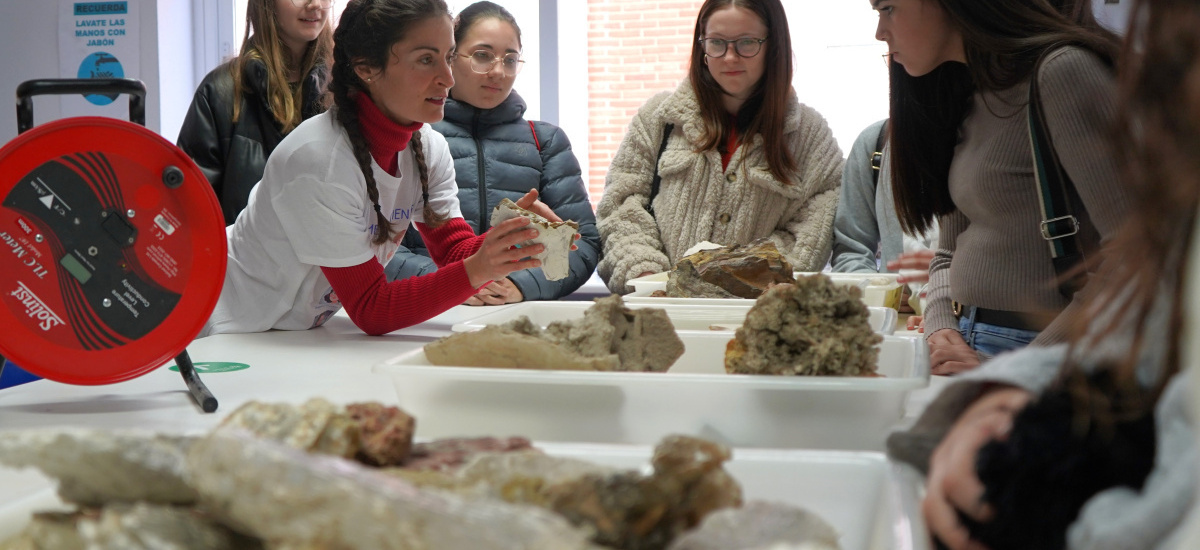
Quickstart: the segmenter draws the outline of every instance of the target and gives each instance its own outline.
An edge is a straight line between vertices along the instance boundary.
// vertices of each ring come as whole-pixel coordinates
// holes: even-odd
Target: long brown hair
[[[303,122],[304,86],[299,86],[293,91],[289,85],[288,74],[293,73],[304,79],[317,66],[329,67],[333,44],[332,21],[328,21],[316,39],[308,43],[299,67],[293,67],[293,58],[280,37],[278,18],[275,7],[275,0],[249,0],[246,15],[246,28],[241,52],[230,66],[234,84],[233,121],[237,121],[240,115],[240,107],[247,85],[245,81],[245,64],[251,60],[259,60],[265,65],[267,72],[267,101],[272,115],[280,125],[282,133],[286,134]]]
[[[449,19],[450,13],[444,0],[351,0],[343,12],[334,36],[333,65],[329,87],[336,118],[347,132],[356,159],[365,178],[368,195],[375,208],[377,223],[373,242],[380,245],[392,237],[392,225],[380,208],[377,183],[373,175],[369,146],[362,132],[356,100],[358,94],[367,94],[366,87],[354,70],[359,66],[381,69],[387,66],[393,45],[402,40],[412,27],[426,20],[441,17]],[[428,185],[429,174],[420,132],[413,132],[410,146],[415,158],[422,187],[423,215],[426,224],[436,228],[445,221],[446,216],[435,212],[429,202]]]
[[[1116,133],[1118,160],[1123,176],[1130,186],[1133,200],[1126,223],[1113,239],[1114,259],[1105,263],[1105,281],[1119,282],[1088,304],[1088,312],[1075,327],[1077,346],[1086,346],[1132,329],[1133,344],[1117,367],[1127,387],[1135,387],[1134,373],[1154,308],[1169,307],[1164,365],[1155,389],[1160,391],[1172,374],[1179,371],[1187,271],[1200,202],[1200,114],[1200,35],[1200,5],[1193,0],[1139,0],[1129,14],[1131,25],[1121,57],[1119,85],[1119,115]],[[1083,336],[1087,328],[1083,318],[1094,318],[1103,311],[1119,311],[1125,314],[1100,326],[1094,334]],[[1121,321],[1132,318],[1133,328]],[[1163,293],[1174,298],[1163,303]]]
[[[757,134],[763,137],[765,156],[771,173],[779,182],[790,183],[797,167],[790,153],[790,145],[784,137],[789,98],[793,92],[791,83],[793,74],[792,49],[786,14],[779,0],[706,0],[698,13],[694,33],[688,78],[697,96],[704,125],[699,151],[715,150],[730,130],[729,120],[722,103],[723,91],[705,65],[705,53],[701,42],[709,19],[715,11],[730,7],[740,7],[756,13],[768,29],[762,55],[766,55],[764,76],[751,97],[741,108],[757,108],[757,113],[751,118],[742,135],[741,142],[746,143]]]
[[[1114,64],[1120,49],[1120,39],[1095,21],[1089,0],[921,0],[938,3],[962,36],[967,65],[951,61],[921,77],[910,77],[898,63],[891,61],[890,138],[894,199],[901,227],[907,232],[920,233],[929,228],[934,218],[954,211],[955,207],[949,193],[948,174],[959,127],[965,117],[971,96],[976,90],[999,91],[1027,82],[1039,58],[1046,52],[1064,45],[1077,45],[1093,52],[1110,65]]]

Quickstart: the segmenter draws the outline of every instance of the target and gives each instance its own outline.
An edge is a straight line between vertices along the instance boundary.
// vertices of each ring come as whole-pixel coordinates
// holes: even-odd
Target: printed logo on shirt
[[[309,328],[316,328],[322,326],[330,318],[337,312],[335,311],[326,311],[321,313],[315,317],[313,323]]]
[[[322,296],[318,304],[319,306],[332,305],[340,305],[340,301],[335,291],[330,287]]]

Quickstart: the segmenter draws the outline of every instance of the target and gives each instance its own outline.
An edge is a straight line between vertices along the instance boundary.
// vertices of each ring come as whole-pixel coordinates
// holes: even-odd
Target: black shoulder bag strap
[[[890,119],[884,121],[876,141],[875,148],[870,158],[871,164],[873,185],[877,188],[883,157],[883,152],[886,141]]]
[[[669,137],[673,130],[674,124],[667,123],[663,129],[663,133],[659,149],[654,164],[654,174],[651,183],[651,187],[647,209],[653,218],[655,215],[653,207],[653,202],[659,192],[661,182],[661,178],[658,166],[662,156],[665,151]]]
[[[1084,261],[1084,253],[1076,236],[1079,231],[1080,224],[1072,209],[1071,195],[1074,191],[1073,183],[1062,168],[1051,141],[1038,91],[1038,69],[1041,64],[1039,60],[1030,78],[1030,96],[1028,106],[1028,127],[1033,156],[1035,178],[1038,188],[1041,210],[1040,234],[1049,246],[1060,292],[1069,299],[1088,282],[1085,269],[1072,273],[1073,269]]]

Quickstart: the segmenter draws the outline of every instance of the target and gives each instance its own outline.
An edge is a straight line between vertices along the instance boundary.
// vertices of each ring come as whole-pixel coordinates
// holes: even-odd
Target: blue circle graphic
[[[99,51],[86,56],[80,66],[78,72],[78,78],[84,79],[89,78],[124,78],[122,63],[113,55],[103,51]],[[103,106],[112,103],[119,94],[90,94],[83,97],[92,104]]]

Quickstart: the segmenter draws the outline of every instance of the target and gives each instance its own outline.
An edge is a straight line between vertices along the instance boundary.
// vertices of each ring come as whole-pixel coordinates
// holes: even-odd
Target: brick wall
[[[660,91],[673,90],[687,74],[693,28],[702,0],[686,0],[650,2],[643,0],[588,0],[589,149],[590,164],[585,170],[592,202],[597,204],[603,192],[606,173],[630,121],[637,110],[649,97]]]

